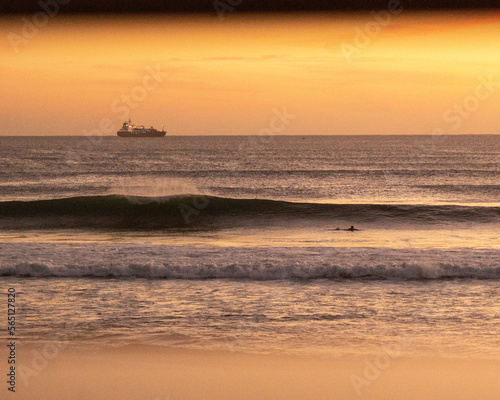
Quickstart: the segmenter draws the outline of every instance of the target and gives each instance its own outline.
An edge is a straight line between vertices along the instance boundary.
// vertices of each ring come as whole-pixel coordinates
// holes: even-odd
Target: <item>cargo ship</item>
[[[117,135],[121,137],[163,137],[166,135],[166,131],[163,130],[159,131],[155,129],[151,126],[150,128],[146,128],[142,125],[136,126],[132,124],[130,118],[129,121],[124,122],[120,130],[117,131]]]

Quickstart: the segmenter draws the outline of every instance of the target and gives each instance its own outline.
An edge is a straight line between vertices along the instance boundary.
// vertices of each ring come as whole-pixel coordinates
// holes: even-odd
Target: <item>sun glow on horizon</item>
[[[109,118],[117,128],[126,116],[141,124],[160,126],[165,123],[170,134],[256,134],[267,125],[274,108],[285,108],[298,117],[282,134],[430,134],[438,127],[450,134],[471,133],[497,133],[500,98],[500,56],[496,39],[500,33],[500,13],[475,13],[405,14],[392,15],[389,22],[374,28],[377,20],[371,14],[347,14],[284,16],[230,16],[223,22],[213,17],[57,17],[14,52],[9,34],[21,34],[23,23],[20,18],[3,19],[0,26],[2,62],[0,69],[3,78],[1,94],[0,135],[78,135],[98,127],[102,118]],[[477,105],[470,99],[488,79],[491,85],[479,91],[483,94]],[[151,69],[158,71],[155,80],[144,90],[144,82]],[[466,110],[454,110],[457,104]]]

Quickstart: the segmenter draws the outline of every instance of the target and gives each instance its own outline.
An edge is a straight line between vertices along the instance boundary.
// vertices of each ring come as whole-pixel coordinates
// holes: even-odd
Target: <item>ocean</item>
[[[0,137],[0,283],[17,291],[19,341],[36,343],[55,342],[86,346],[122,346],[140,343],[156,346],[263,353],[321,354],[327,356],[374,354],[395,345],[401,354],[500,359],[500,305],[500,135],[466,135],[458,136],[211,136],[126,139],[115,137]]]

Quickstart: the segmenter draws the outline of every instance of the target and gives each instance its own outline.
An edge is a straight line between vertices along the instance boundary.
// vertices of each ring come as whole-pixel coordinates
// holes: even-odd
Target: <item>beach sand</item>
[[[16,394],[6,398],[48,400],[104,399],[109,400],[147,399],[155,400],[196,399],[356,399],[386,400],[390,399],[475,400],[498,399],[500,360],[470,360],[421,357],[417,358],[404,357],[404,353],[396,357],[376,357],[372,355],[335,358],[314,356],[245,354],[227,351],[188,350],[153,346],[139,345],[115,348],[81,347],[68,346],[62,349],[22,345],[18,349],[18,370]]]

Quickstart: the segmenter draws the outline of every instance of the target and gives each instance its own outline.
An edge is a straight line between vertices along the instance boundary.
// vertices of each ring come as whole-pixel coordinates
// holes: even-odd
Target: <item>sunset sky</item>
[[[494,11],[422,13],[386,13],[381,20],[367,12],[350,14],[241,15],[226,12],[223,20],[214,16],[57,16],[49,18],[46,25],[30,32],[26,26],[33,16],[14,15],[0,20],[1,87],[0,96],[0,135],[81,135],[85,132],[97,132],[103,120],[112,122],[103,133],[113,135],[129,115],[134,123],[164,127],[172,135],[206,135],[257,134],[268,125],[276,108],[296,116],[280,134],[431,134],[438,131],[447,134],[499,134],[500,86],[500,13]]]

